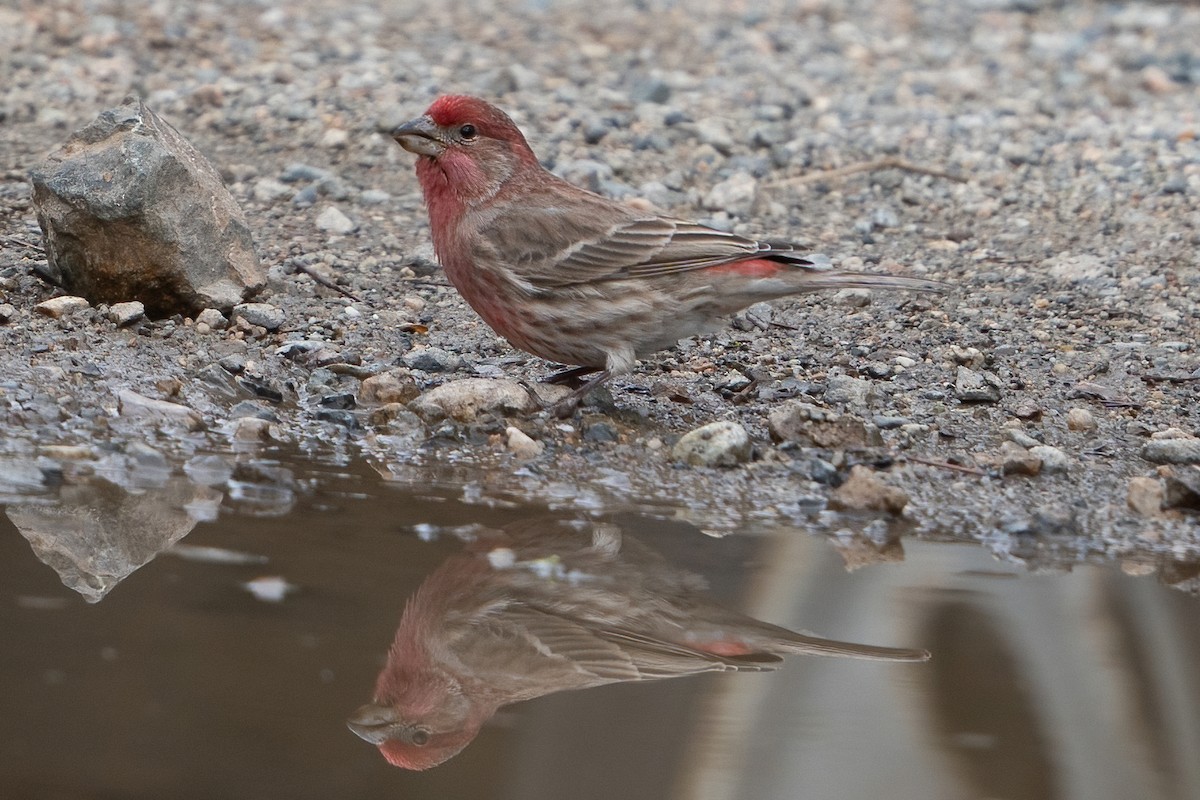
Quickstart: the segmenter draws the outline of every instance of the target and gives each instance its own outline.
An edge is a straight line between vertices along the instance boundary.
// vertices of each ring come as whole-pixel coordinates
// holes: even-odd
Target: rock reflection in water
[[[677,568],[612,525],[595,525],[589,530],[549,520],[511,524],[501,534],[484,535],[430,574],[407,604],[386,664],[377,681],[373,702],[360,708],[347,723],[356,734],[377,746],[392,765],[423,770],[453,757],[474,739],[483,723],[504,705],[560,691],[721,671],[763,671],[777,668],[784,655],[796,653],[911,662],[928,660],[927,651],[847,643],[801,634],[722,608],[707,597],[702,578]]]
[[[168,473],[119,485],[98,475],[86,481],[60,487],[57,497],[49,501],[9,505],[4,509],[7,516],[29,542],[37,558],[57,572],[64,585],[79,593],[87,602],[97,602],[126,577],[189,533],[197,523],[197,516],[188,510],[199,506],[220,504],[221,492]]]

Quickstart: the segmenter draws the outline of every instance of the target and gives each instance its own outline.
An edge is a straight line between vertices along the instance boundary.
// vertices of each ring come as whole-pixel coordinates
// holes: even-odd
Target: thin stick
[[[22,239],[15,235],[6,235],[2,238],[5,244],[17,246],[25,248],[39,255],[45,256],[43,248],[41,246],[33,244]]]
[[[963,183],[967,182],[968,178],[942,170],[921,166],[896,157],[883,158],[844,167],[808,173],[768,183],[767,187],[792,186],[828,180],[833,180],[864,172],[872,172],[887,169],[895,169]]]
[[[953,464],[948,462],[923,459],[915,456],[906,455],[902,458],[907,461],[932,467],[956,471],[981,477],[986,477],[988,473],[979,469]]]
[[[305,274],[324,287],[331,289],[357,302],[368,304],[360,298],[351,292],[339,286],[325,278],[308,267],[297,263],[293,263],[294,269]]]

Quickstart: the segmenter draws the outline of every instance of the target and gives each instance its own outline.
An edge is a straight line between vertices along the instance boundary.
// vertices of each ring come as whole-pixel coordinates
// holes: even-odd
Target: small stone
[[[1033,401],[1026,400],[1021,402],[1013,412],[1018,419],[1032,421],[1040,420],[1043,414],[1042,409]]]
[[[196,317],[195,322],[199,325],[207,325],[210,330],[222,330],[228,326],[228,319],[217,309],[210,308],[202,310]]]
[[[407,403],[420,395],[420,389],[408,369],[392,369],[364,379],[359,390],[361,401],[368,404],[375,403],[385,404],[396,403]]]
[[[253,193],[255,200],[269,204],[292,195],[293,189],[286,184],[273,178],[267,177],[257,180],[254,186]]]
[[[1141,456],[1152,463],[1165,464],[1200,464],[1200,438],[1190,437],[1178,438],[1153,438],[1144,444],[1141,450]]]
[[[758,181],[747,172],[737,172],[714,186],[705,197],[704,206],[711,210],[723,210],[734,216],[748,216],[757,197]]]
[[[462,359],[457,355],[441,348],[433,347],[414,348],[403,356],[402,361],[407,367],[433,373],[453,371],[462,366]]]
[[[826,382],[826,390],[824,396],[825,403],[840,405],[851,409],[864,410],[874,405],[879,397],[874,383],[868,380],[841,375],[835,375],[828,378]]]
[[[1002,384],[995,375],[987,371],[975,371],[963,366],[959,366],[956,373],[955,392],[956,396],[962,403],[994,403],[1000,400]]]
[[[136,301],[113,304],[110,308],[107,315],[108,319],[119,327],[124,327],[145,317],[145,308],[143,303]]]
[[[37,312],[51,318],[58,319],[70,315],[91,306],[87,299],[75,296],[61,296],[39,303],[34,307]]]
[[[380,429],[381,435],[386,437],[393,446],[408,447],[415,447],[427,438],[426,426],[419,416],[400,403],[389,403],[373,410],[369,417],[370,425]]]
[[[1001,465],[1003,474],[1013,474],[1035,476],[1042,472],[1043,464],[1041,459],[1025,448],[1013,442],[1004,442],[1001,446],[1002,463]]]
[[[1163,477],[1164,490],[1163,507],[1167,508],[1186,509],[1194,511],[1200,510],[1200,467],[1190,467],[1174,468],[1166,467],[1159,470]]]
[[[200,430],[203,426],[202,416],[191,408],[178,404],[146,397],[130,390],[123,390],[118,393],[118,412],[122,417],[154,419],[179,425],[190,431]]]
[[[879,429],[852,415],[837,415],[825,409],[793,399],[772,410],[768,416],[768,429],[773,440],[781,442],[796,442],[802,445],[834,449],[881,446],[883,442]]]
[[[521,460],[529,460],[535,458],[543,452],[544,445],[530,437],[518,428],[509,425],[506,429],[506,447],[515,457]]]
[[[1162,484],[1158,479],[1142,476],[1131,478],[1128,485],[1127,504],[1131,509],[1144,516],[1150,517],[1159,516],[1163,507],[1164,491]]]
[[[282,309],[267,303],[244,303],[234,307],[232,317],[233,321],[242,320],[248,324],[258,326],[270,331],[274,331],[281,327],[285,319],[285,315]]]
[[[1066,415],[1066,420],[1068,429],[1074,431],[1088,431],[1093,430],[1097,427],[1097,423],[1092,413],[1087,408],[1071,408]]]
[[[1050,474],[1066,472],[1070,466],[1070,458],[1059,448],[1047,445],[1039,445],[1030,449],[1030,453],[1041,460],[1041,468],[1043,472]]]
[[[894,515],[900,515],[910,499],[905,492],[882,481],[873,470],[865,466],[857,465],[852,468],[846,481],[831,493],[830,507],[834,509],[849,510],[885,511]]]
[[[599,422],[588,425],[584,432],[582,438],[586,441],[604,443],[615,442],[619,440],[619,432],[612,426],[603,422]]]
[[[254,442],[267,441],[271,439],[270,433],[272,424],[269,420],[251,416],[247,416],[237,419],[232,437],[237,441],[244,442]]]
[[[319,230],[338,235],[345,235],[354,232],[359,227],[354,222],[335,206],[328,206],[318,214],[315,224]]]
[[[709,145],[722,154],[728,155],[733,148],[734,142],[724,122],[714,118],[704,118],[696,122],[695,129],[697,136],[701,143]]]
[[[527,413],[536,409],[538,405],[525,387],[513,380],[494,380],[482,378],[468,378],[444,384],[427,391],[410,404],[410,409],[427,421],[434,421],[448,417],[460,422],[473,422],[481,412],[504,413]]]
[[[694,466],[733,466],[748,461],[751,456],[751,441],[748,433],[740,424],[730,421],[717,421],[693,430],[681,437],[672,450],[672,459]]]
[[[15,307],[12,304],[4,303],[0,305],[0,324],[6,324],[16,317],[17,312]]]
[[[320,142],[320,146],[331,149],[336,149],[344,147],[349,140],[349,134],[346,130],[338,128],[328,128],[322,135]]]

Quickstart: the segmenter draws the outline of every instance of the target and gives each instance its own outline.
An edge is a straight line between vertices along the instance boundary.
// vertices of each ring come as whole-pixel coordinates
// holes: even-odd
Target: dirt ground
[[[0,7],[0,500],[53,493],[60,483],[95,478],[104,459],[162,460],[176,472],[203,453],[267,453],[280,446],[324,462],[366,457],[390,480],[457,485],[480,503],[530,502],[592,510],[635,507],[686,519],[713,533],[785,523],[828,532],[865,560],[893,557],[899,533],[980,540],[1000,556],[1042,567],[1106,558],[1194,591],[1200,571],[1200,531],[1189,437],[1200,434],[1200,59],[1200,5],[1167,3],[1013,2],[650,2],[609,7],[592,3],[323,4],[314,2],[168,4],[45,0]],[[364,377],[402,366],[421,392],[464,378],[537,380],[555,367],[514,350],[471,313],[437,269],[410,157],[385,134],[445,91],[478,93],[510,111],[547,167],[592,189],[740,232],[798,239],[846,266],[932,277],[954,287],[945,297],[851,292],[778,302],[648,360],[565,422],[538,411],[481,414],[469,422],[377,412],[360,390]],[[276,331],[240,323],[221,330],[180,317],[116,327],[102,306],[51,319],[34,307],[61,292],[39,276],[46,266],[27,174],[71,134],[134,91],[210,158],[245,211],[270,282],[259,298],[283,315]],[[690,466],[672,456],[679,437],[715,420],[738,422],[752,438],[750,459],[731,467]],[[123,390],[193,409],[196,424],[146,423],[117,400]],[[856,464],[904,494],[902,514],[871,510],[885,490],[869,485],[861,502],[843,487]],[[315,282],[315,274],[353,294],[354,300]],[[768,420],[791,410],[792,429]]]

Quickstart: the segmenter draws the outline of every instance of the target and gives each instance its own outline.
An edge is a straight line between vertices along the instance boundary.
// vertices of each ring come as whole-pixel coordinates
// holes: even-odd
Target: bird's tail
[[[894,648],[830,640],[806,634],[789,632],[787,638],[780,642],[791,652],[832,657],[843,657],[872,660],[911,662],[923,662],[929,660],[931,656],[929,651],[922,649]]]
[[[817,254],[794,255],[778,254],[771,259],[798,268],[786,272],[800,291],[814,291],[851,288],[888,289],[943,293],[949,291],[950,285],[942,282],[907,276],[858,271],[842,270],[835,268],[828,256]]]

